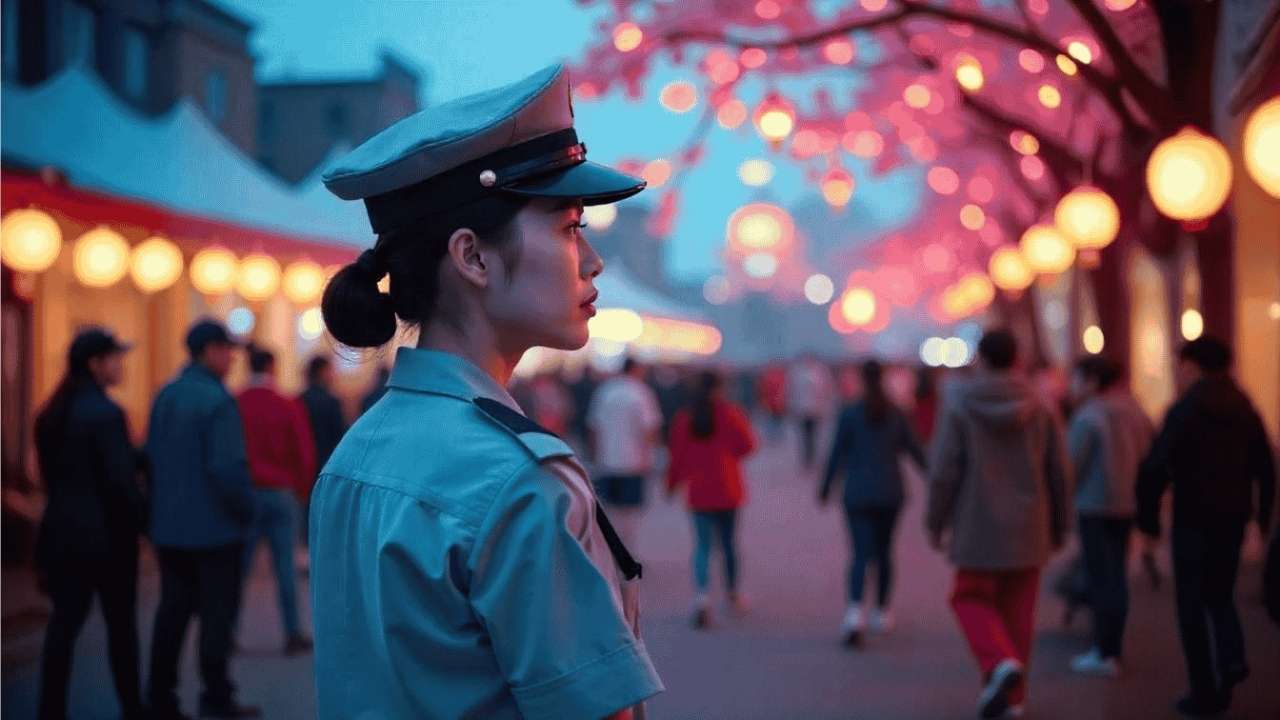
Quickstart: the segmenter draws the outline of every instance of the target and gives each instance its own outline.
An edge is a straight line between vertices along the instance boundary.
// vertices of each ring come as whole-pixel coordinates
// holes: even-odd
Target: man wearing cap
[[[187,627],[193,615],[200,619],[201,716],[221,718],[257,717],[258,709],[237,705],[228,669],[233,627],[239,604],[243,545],[255,508],[242,427],[236,402],[222,383],[232,364],[235,343],[223,324],[203,319],[191,328],[185,341],[192,361],[157,396],[150,417],[147,451],[152,465],[150,537],[157,551],[161,575],[161,596],[152,637],[149,697],[155,717],[182,718],[177,697],[178,665]]]
[[[138,541],[145,524],[145,501],[138,482],[142,458],[131,443],[123,410],[106,394],[106,389],[118,385],[124,377],[123,355],[129,348],[101,327],[80,331],[69,347],[67,373],[36,418],[35,439],[40,468],[48,499],[37,542],[36,560],[42,586],[52,599],[53,613],[46,630],[42,669],[39,718],[65,719],[68,687],[75,641],[86,619],[94,596],[99,597],[107,629],[109,657],[120,705],[125,719],[142,717],[136,608]]]
[[[322,304],[328,331],[350,347],[375,348],[388,343],[403,325],[418,326],[418,347],[399,349],[385,396],[360,418],[339,444],[316,483],[311,507],[311,569],[319,717],[629,719],[643,714],[643,701],[663,689],[639,635],[637,585],[641,571],[600,507],[584,470],[565,441],[528,419],[506,389],[516,362],[534,345],[573,350],[586,344],[596,294],[592,283],[604,265],[581,233],[582,206],[615,202],[641,191],[644,182],[588,161],[573,128],[567,73],[556,65],[511,85],[429,108],[378,134],[327,171],[324,182],[340,198],[364,200],[378,243],[332,278]],[[389,274],[390,293],[380,293],[377,283]]]

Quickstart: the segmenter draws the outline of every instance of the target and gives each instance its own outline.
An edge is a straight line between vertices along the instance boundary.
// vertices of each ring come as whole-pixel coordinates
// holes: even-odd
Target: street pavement
[[[689,567],[692,526],[680,500],[669,501],[653,486],[647,511],[639,523],[635,552],[644,563],[642,620],[646,642],[668,690],[649,703],[649,717],[663,719],[945,720],[974,718],[979,678],[946,604],[951,572],[943,559],[927,548],[921,528],[922,484],[915,478],[898,533],[895,605],[899,627],[890,635],[869,637],[860,650],[846,650],[839,642],[848,548],[840,507],[818,508],[815,475],[798,469],[795,437],[789,432],[748,461],[750,499],[739,522],[742,585],[752,610],[739,619],[720,611],[718,591],[715,620],[708,631],[692,630]],[[1073,627],[1064,629],[1062,606],[1054,596],[1041,594],[1027,717],[1046,720],[1175,718],[1172,705],[1185,689],[1185,670],[1177,639],[1170,578],[1157,590],[1135,571],[1124,677],[1114,681],[1073,676],[1066,667],[1071,656],[1088,648],[1087,615],[1077,615]],[[261,705],[272,720],[315,717],[312,659],[284,657],[278,609],[263,548],[248,593],[233,671],[243,702]],[[1237,692],[1230,719],[1280,719],[1280,629],[1268,621],[1260,605],[1260,568],[1256,559],[1245,564],[1238,590],[1253,675]],[[39,615],[28,611],[4,618],[3,718],[33,718],[38,689]],[[117,711],[106,660],[104,627],[95,608],[77,649],[70,705],[72,719],[115,719]],[[147,564],[140,585],[140,621],[145,659],[159,587],[153,569]],[[198,696],[194,625],[184,659],[182,696],[190,709]],[[6,574],[5,595],[24,592],[19,575]],[[1045,572],[1046,587],[1057,573],[1064,557]],[[718,558],[713,557],[713,578],[720,579]]]

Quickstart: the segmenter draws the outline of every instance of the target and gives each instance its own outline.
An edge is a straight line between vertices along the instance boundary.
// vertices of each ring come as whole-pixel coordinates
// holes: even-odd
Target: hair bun
[[[386,268],[374,251],[368,249],[353,263],[342,268],[329,282],[322,297],[321,309],[328,332],[339,342],[353,348],[381,347],[394,337],[397,327],[396,317],[390,296],[379,290],[378,283],[386,274]]]

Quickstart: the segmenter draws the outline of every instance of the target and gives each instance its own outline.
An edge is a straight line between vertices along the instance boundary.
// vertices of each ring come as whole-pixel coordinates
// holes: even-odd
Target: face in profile
[[[535,345],[571,351],[583,347],[588,339],[588,320],[596,314],[594,279],[603,269],[603,262],[584,236],[581,225],[582,202],[538,198],[522,209],[513,221],[511,242],[519,244],[518,251],[506,254],[517,259],[513,267],[506,267],[497,253],[487,254],[491,260],[501,266],[490,274],[495,279],[486,287],[484,301],[488,315],[505,350],[519,353]]]
[[[219,378],[224,378],[229,374],[234,359],[233,346],[225,344],[215,343],[205,348],[202,358],[205,365]]]
[[[94,376],[103,387],[113,387],[119,385],[124,379],[124,358],[123,353],[113,352],[88,361],[89,366]]]

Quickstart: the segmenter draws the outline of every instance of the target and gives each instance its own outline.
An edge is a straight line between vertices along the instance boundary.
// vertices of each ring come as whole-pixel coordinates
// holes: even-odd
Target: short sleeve
[[[532,463],[504,484],[477,536],[471,556],[471,603],[491,638],[497,662],[523,715],[529,718],[601,718],[638,703],[664,689],[646,651],[629,626],[609,580],[599,570],[572,531],[590,520],[569,515],[584,511],[573,503],[569,491],[549,470]]]

